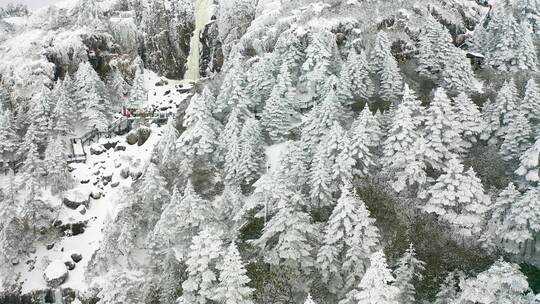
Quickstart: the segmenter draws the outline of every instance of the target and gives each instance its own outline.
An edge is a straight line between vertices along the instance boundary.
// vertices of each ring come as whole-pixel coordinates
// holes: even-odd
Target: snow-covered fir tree
[[[373,304],[377,303],[386,304],[397,304],[398,302],[399,289],[395,286],[391,285],[395,280],[387,264],[386,258],[381,249],[370,256],[370,265],[365,274],[362,278],[358,286],[358,291],[355,298],[359,304]]]
[[[425,270],[423,261],[418,260],[412,242],[403,255],[398,261],[398,268],[395,269],[394,274],[396,279],[394,284],[399,290],[398,299],[399,303],[415,303],[415,290],[414,283],[422,278],[421,272]]]
[[[247,275],[238,250],[236,245],[233,241],[229,247],[221,263],[216,266],[219,271],[219,283],[215,291],[214,300],[223,303],[231,304],[235,303],[244,304],[249,304],[253,303],[251,299],[252,288],[246,286],[250,280]]]

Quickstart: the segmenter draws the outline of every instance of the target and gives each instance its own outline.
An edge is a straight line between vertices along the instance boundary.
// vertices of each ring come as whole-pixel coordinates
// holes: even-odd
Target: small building
[[[482,54],[474,52],[467,52],[466,57],[470,59],[472,65],[475,70],[482,68],[485,62],[485,56]]]

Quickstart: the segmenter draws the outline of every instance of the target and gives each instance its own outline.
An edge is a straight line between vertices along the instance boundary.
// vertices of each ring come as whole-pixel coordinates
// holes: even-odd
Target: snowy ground
[[[118,141],[118,145],[126,147],[126,151],[115,151],[114,147],[99,155],[89,155],[90,147],[84,146],[89,156],[87,162],[79,164],[71,164],[75,169],[72,173],[75,180],[75,188],[87,194],[100,192],[104,195],[99,199],[90,199],[87,212],[83,214],[76,210],[71,209],[62,204],[62,197],[47,194],[42,198],[58,210],[58,218],[63,224],[88,221],[85,232],[75,236],[64,236],[54,240],[37,242],[35,246],[36,252],[16,266],[15,271],[21,274],[22,293],[46,288],[46,283],[43,277],[45,269],[50,262],[57,260],[64,262],[71,261],[71,254],[78,253],[83,257],[69,273],[68,279],[61,287],[69,287],[82,291],[86,290],[90,283],[85,280],[86,267],[93,253],[98,249],[102,236],[102,229],[106,220],[116,214],[117,200],[122,188],[131,185],[133,178],[129,177],[125,179],[120,176],[121,169],[125,167],[142,170],[149,161],[155,145],[159,140],[161,135],[161,126],[151,125],[152,133],[146,143],[141,146],[127,144],[125,136],[119,136],[109,139],[102,139],[96,146],[110,141]],[[155,82],[160,81],[159,77],[152,73],[147,73],[147,82],[149,90],[149,105],[175,105],[185,100],[188,94],[178,92],[179,85],[186,86],[180,82],[168,80],[168,85],[155,87]],[[113,180],[106,185],[102,183],[103,176],[111,176]],[[54,242],[54,248],[47,250],[46,246]],[[116,182],[120,184],[112,187]],[[168,90],[172,91],[165,95]]]

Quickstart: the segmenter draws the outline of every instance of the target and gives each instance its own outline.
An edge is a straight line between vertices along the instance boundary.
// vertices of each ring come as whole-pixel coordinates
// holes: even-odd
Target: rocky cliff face
[[[224,56],[222,47],[222,43],[219,38],[218,25],[215,19],[206,25],[204,30],[201,35],[201,39],[202,47],[200,61],[200,73],[201,77],[205,77],[212,73],[215,73],[221,71],[224,61]]]
[[[148,68],[168,78],[181,79],[184,74],[186,69],[185,65],[189,52],[189,46],[190,38],[194,29],[193,7],[190,0],[175,1],[169,0],[164,1],[150,0],[135,7],[141,35],[139,53]]]

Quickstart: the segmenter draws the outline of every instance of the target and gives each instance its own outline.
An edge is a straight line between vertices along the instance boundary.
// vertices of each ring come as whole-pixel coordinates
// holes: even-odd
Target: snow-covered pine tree
[[[539,171],[540,167],[540,137],[538,137],[533,145],[526,151],[520,157],[520,164],[518,168],[515,173],[523,179],[527,183],[536,184],[540,179]]]
[[[370,71],[365,54],[365,53],[358,54],[353,48],[349,53],[347,60],[343,65],[339,78],[340,78],[338,90],[341,101],[345,104],[351,104],[359,100],[366,101],[374,94],[374,85],[369,75]],[[352,97],[352,99],[346,100],[347,97]]]
[[[241,153],[239,167],[239,175],[244,184],[250,184],[259,178],[263,170],[265,157],[264,144],[264,140],[260,126],[259,121],[254,118],[248,118],[245,123],[240,134]]]
[[[231,304],[252,304],[251,295],[254,290],[246,285],[251,281],[246,274],[247,272],[244,266],[239,252],[234,242],[232,242],[223,258],[222,262],[218,264],[216,268],[220,271],[219,276],[219,283],[215,291],[214,300],[220,303]]]
[[[536,0],[516,0],[514,7],[516,11],[517,15],[520,20],[527,20],[532,27],[533,32],[537,35],[540,30],[540,6]]]
[[[449,32],[432,16],[430,12],[427,12],[425,17],[423,26],[418,37],[417,50],[417,55],[416,57],[418,61],[417,72],[421,75],[430,78],[442,72],[446,64],[444,53],[449,47],[452,47],[452,38]]]
[[[381,159],[382,166],[391,173],[394,179],[392,183],[394,190],[400,192],[408,186],[416,185],[421,186],[426,183],[427,179],[425,171],[426,165],[424,159],[424,155],[426,147],[425,141],[419,132],[412,117],[411,110],[406,103],[401,103],[393,113],[391,128],[388,136],[383,145],[383,156]]]
[[[455,114],[450,100],[443,89],[439,88],[435,92],[434,97],[427,112],[425,126],[426,124],[424,137],[427,141],[426,146],[427,150],[426,159],[432,167],[438,170],[444,168],[444,164],[457,155],[463,153],[463,148],[464,144],[459,132],[460,128],[459,123],[455,118]]]
[[[480,112],[478,106],[463,92],[454,98],[455,119],[457,120],[459,127],[459,133],[463,140],[464,148],[470,148],[472,144],[477,142],[477,139],[482,132],[487,127]]]
[[[375,164],[373,154],[370,148],[373,150],[379,146],[380,129],[376,120],[366,107],[363,111],[346,136],[340,157],[338,157],[340,165],[341,163],[347,164],[350,157],[353,161],[352,165],[353,170],[349,173],[359,177],[367,177],[371,168],[373,168]]]
[[[142,177],[142,181],[137,190],[137,196],[141,203],[141,208],[144,215],[144,224],[149,229],[153,229],[160,216],[164,204],[170,200],[170,193],[166,188],[167,184],[165,180],[161,175],[156,165],[152,163],[150,163],[147,168]]]
[[[434,304],[453,304],[456,299],[458,295],[458,281],[456,278],[456,272],[452,271],[445,277],[444,282],[440,284],[439,291],[437,292]]]
[[[309,293],[304,303],[305,304],[316,304],[313,300],[310,294]]]
[[[397,61],[390,52],[385,59],[382,64],[382,68],[379,73],[380,80],[379,95],[383,100],[394,103],[398,102],[403,90],[403,80],[401,76]]]
[[[382,132],[380,122],[376,117],[370,110],[366,105],[358,117],[353,123],[349,131],[349,135],[351,138],[353,145],[360,142],[370,148],[374,150],[381,144]]]
[[[328,286],[329,290],[341,298],[353,288],[357,286],[367,267],[369,258],[376,249],[379,244],[379,235],[377,227],[375,225],[375,220],[371,218],[364,202],[359,198],[346,185],[342,189],[342,194],[329,219],[325,228],[322,247],[318,250],[317,263],[320,267],[323,280]]]
[[[235,55],[237,56],[232,56],[228,63],[228,67],[224,74],[224,78],[215,102],[215,106],[212,110],[212,113],[220,117],[224,117],[230,112],[229,99],[231,99],[233,89],[241,87],[244,85],[244,72],[243,63],[239,55]]]
[[[425,263],[416,257],[416,253],[411,242],[405,253],[398,261],[398,268],[395,269],[394,274],[396,279],[394,285],[400,290],[397,298],[399,303],[407,304],[411,304],[415,303],[415,299],[416,293],[414,283],[423,278],[421,272],[425,270]]]
[[[290,74],[287,66],[283,65],[278,76],[269,98],[266,102],[265,107],[262,113],[261,122],[273,141],[278,141],[287,137],[292,129],[298,115],[295,110],[297,107],[295,100],[295,96],[292,90],[292,86]]]
[[[427,202],[421,208],[424,212],[437,214],[439,220],[450,225],[457,235],[465,238],[479,235],[484,224],[485,217],[490,208],[490,197],[484,193],[483,185],[472,168],[465,172],[463,166],[457,158],[453,158],[448,161],[445,172],[437,179],[436,183],[426,191],[421,193],[421,197],[427,198]]]
[[[387,35],[384,31],[379,31],[376,37],[374,45],[370,55],[370,60],[371,70],[378,74],[380,74],[383,68],[385,63],[392,55],[391,53],[390,42]]]
[[[505,127],[505,133],[503,137],[503,141],[500,147],[500,152],[504,160],[509,161],[515,159],[517,160],[530,146],[530,142],[532,131],[528,120],[524,113],[519,110],[516,115],[508,123]]]
[[[20,140],[14,129],[14,126],[11,112],[8,110],[3,111],[5,112],[0,113],[0,162],[7,163],[10,159],[14,158],[15,154],[18,149]]]
[[[56,99],[56,103],[52,111],[51,124],[51,128],[57,135],[62,136],[67,136],[72,135],[74,131],[73,126],[73,122],[76,115],[69,94],[67,86],[68,84],[64,82],[58,82],[55,87],[53,92]]]
[[[50,186],[53,193],[58,193],[70,189],[72,181],[72,179],[66,159],[66,141],[58,135],[56,138],[50,140],[45,151],[45,158],[44,163],[47,174],[47,184]]]
[[[188,249],[188,245],[193,237],[212,219],[212,207],[210,202],[200,197],[193,188],[192,183],[188,181],[183,194],[175,187],[174,187],[171,199],[164,207],[159,220],[156,224],[153,231],[152,238],[154,242],[162,245],[174,247],[181,257],[187,255]]]
[[[45,148],[47,144],[49,133],[50,127],[51,127],[49,118],[50,116],[50,97],[51,93],[49,89],[44,86],[41,86],[38,92],[32,96],[32,98],[30,102],[31,104],[28,114],[29,122],[33,127],[35,134],[35,140],[40,150]]]
[[[342,117],[343,110],[342,106],[337,97],[334,89],[332,87],[322,102],[312,110],[304,120],[302,124],[302,140],[305,144],[305,149],[310,153],[314,153],[317,146],[331,127],[333,126],[335,122],[340,122]]]
[[[277,212],[265,225],[262,235],[252,243],[262,250],[265,261],[272,265],[286,267],[303,272],[307,272],[314,266],[312,254],[313,246],[313,238],[316,234],[316,229],[309,214],[300,210],[306,203],[300,194],[290,192],[286,190],[288,193],[281,193],[275,197],[276,201],[275,203]]]
[[[271,54],[266,54],[262,56],[254,63],[247,76],[246,92],[249,94],[252,106],[256,113],[260,113],[264,108],[265,103],[268,99],[276,82],[274,75],[277,68],[274,65]]]
[[[445,51],[445,64],[440,76],[439,84],[449,92],[481,92],[482,88],[481,83],[476,79],[469,60],[466,56],[466,52],[450,43]]]
[[[242,125],[240,118],[241,114],[239,108],[234,108],[229,115],[227,123],[220,137],[220,148],[224,154],[224,178],[231,183],[241,183],[240,169],[240,165],[242,149],[240,141],[240,136]]]
[[[509,203],[505,212],[502,216],[502,221],[497,228],[496,234],[501,242],[501,247],[507,252],[513,254],[523,253],[524,256],[527,252],[526,243],[533,240],[535,236],[540,230],[540,191],[536,186],[528,189],[522,197],[517,197],[518,199]],[[504,203],[504,201],[499,201],[499,203]]]
[[[487,29],[488,33],[488,39],[486,48],[487,52],[487,63],[499,70],[512,72],[523,71],[530,71],[534,72],[538,70],[537,64],[536,49],[533,43],[531,29],[525,20],[520,26],[514,17],[511,10],[507,9],[507,6],[503,4],[495,8],[492,13],[492,17]]]
[[[75,80],[72,89],[75,94],[73,97],[75,102],[75,108],[79,113],[86,124],[87,128],[93,128],[94,126],[99,129],[104,128],[108,125],[107,114],[110,108],[110,104],[106,98],[106,89],[104,84],[97,73],[92,67],[89,62],[84,62],[80,64],[75,76]]]
[[[529,121],[533,130],[538,131],[540,127],[540,90],[537,85],[535,80],[532,77],[526,84],[524,96],[519,106],[520,110],[525,114]]]
[[[308,87],[310,96],[317,97],[323,91],[327,79],[332,73],[333,49],[334,44],[335,46],[335,39],[332,39],[333,34],[324,31],[318,32],[312,31],[310,35],[309,45],[306,49],[306,60],[302,66],[304,77]]]
[[[371,255],[370,260],[370,265],[365,274],[362,278],[358,286],[358,291],[355,296],[358,304],[398,304],[399,289],[391,284],[395,281],[387,264],[386,258],[382,250],[379,250]]]
[[[480,302],[489,303],[505,303],[526,304],[534,302],[534,295],[530,290],[527,278],[524,274],[520,272],[518,265],[504,261],[500,259],[493,264],[488,270],[480,273],[474,278],[467,279],[460,283],[461,292],[454,303],[476,303]]]
[[[127,101],[131,88],[127,82],[124,79],[121,73],[117,67],[108,74],[106,79],[106,83],[108,90],[109,96],[112,100],[111,104],[117,107],[127,104]],[[136,78],[133,82],[136,83]]]
[[[218,144],[216,127],[219,123],[212,117],[211,108],[211,104],[213,97],[207,89],[201,94],[197,94],[193,96],[185,112],[183,125],[186,129],[180,136],[177,141],[177,148],[189,158],[192,162],[198,159],[207,159],[216,149]]]
[[[216,296],[217,283],[217,276],[216,265],[221,261],[223,247],[221,237],[222,232],[211,228],[206,228],[193,238],[186,261],[188,277],[182,284],[183,292],[182,296],[178,299],[178,303],[182,304],[201,303],[206,303]]]
[[[141,68],[137,68],[135,76],[129,95],[129,99],[127,105],[128,107],[140,110],[144,107],[148,100],[148,92],[146,88],[144,76],[144,72]]]

